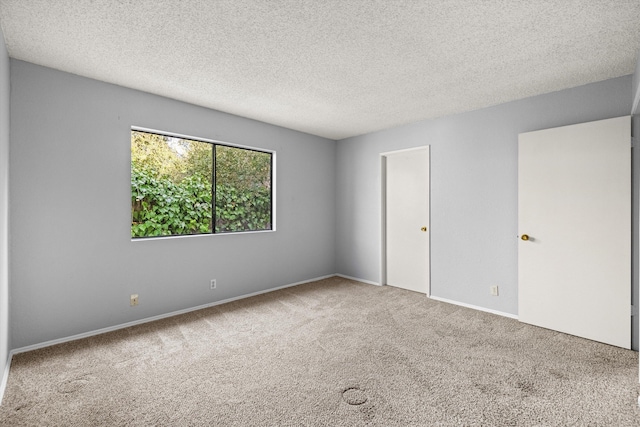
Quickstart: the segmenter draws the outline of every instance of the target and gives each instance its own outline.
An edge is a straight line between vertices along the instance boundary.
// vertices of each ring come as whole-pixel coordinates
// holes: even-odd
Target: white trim
[[[269,230],[255,230],[234,232],[214,233],[208,233],[177,235],[160,236],[152,237],[142,237],[130,238],[130,242],[145,242],[184,238],[195,238],[202,237],[221,236],[253,234],[266,233],[271,233],[275,232],[275,224],[273,224],[273,228]]]
[[[367,284],[378,286],[381,286],[381,284],[377,282],[372,281],[359,278],[345,275],[341,274],[335,274],[334,276],[356,281],[361,282]]]
[[[176,138],[192,140],[195,141],[227,146],[252,150],[270,154],[275,153],[275,150],[261,148],[218,140],[201,137],[192,136],[184,134],[137,126],[131,126],[131,131],[136,131],[149,133]]]
[[[429,147],[429,145],[424,145],[426,146],[421,146],[403,149],[384,152],[380,153],[380,156],[386,156],[399,153],[414,151],[420,150]]]
[[[518,320],[518,315],[508,313],[486,308],[479,306],[469,304],[434,296],[426,296],[430,299],[442,302],[460,306],[501,316]],[[377,286],[383,286],[376,282],[362,279],[341,274],[335,274],[335,276]]]
[[[399,153],[423,150],[427,150],[429,163],[427,164],[429,177],[427,193],[429,209],[428,214],[429,219],[427,225],[428,229],[431,230],[431,222],[430,224],[431,211],[431,145],[424,145],[410,148],[379,153],[380,163],[380,199],[381,203],[380,212],[380,268],[379,272],[380,276],[380,285],[387,285],[387,253],[386,230],[386,222],[387,190],[386,186],[387,172],[387,157]],[[427,297],[431,297],[431,240],[429,237],[429,251],[428,266],[429,274],[427,278],[427,286],[426,293]]]
[[[2,381],[0,384],[0,404],[1,406],[8,379],[12,359],[14,355],[51,346],[94,336],[130,327],[171,317],[215,306],[242,299],[248,298],[275,291],[316,281],[326,279],[337,275],[332,274],[277,287],[239,296],[194,307],[146,318],[109,327],[44,342],[11,350],[9,353]]]
[[[386,255],[387,251],[386,230],[386,224],[387,218],[386,205],[387,193],[386,189],[387,171],[387,156],[381,152],[380,157],[380,200],[381,204],[380,209],[380,221],[379,225],[380,233],[380,277],[379,275],[380,285],[387,285],[387,270]]]
[[[636,88],[636,92],[634,95],[634,97],[632,105],[631,115],[635,115],[640,113],[640,108],[639,110],[640,104],[640,84],[639,82]],[[637,76],[638,80],[640,80],[640,76]],[[640,72],[640,68],[639,70],[636,72]]]
[[[431,296],[428,298],[438,301],[456,305],[476,310],[486,312],[493,314],[518,320],[518,315],[508,313],[486,308],[469,304],[443,298],[434,296]]]
[[[10,368],[13,355],[13,351],[10,351],[8,355],[2,380],[0,383],[0,407],[2,404],[5,390],[7,385]]]
[[[632,82],[633,99],[632,103],[631,114],[632,116],[640,113],[639,109],[640,99],[640,49],[636,53],[636,62]]]
[[[272,158],[271,167],[271,231],[275,233],[277,226],[276,213],[277,207],[276,203],[277,197],[277,179],[276,175],[277,171],[277,154],[274,150],[271,153]]]
[[[35,350],[51,346],[94,336],[138,325],[188,313],[194,311],[203,309],[267,293],[295,286],[329,278],[336,276],[332,274],[269,289],[209,303],[198,306],[133,321],[109,327],[61,338],[19,348],[12,350],[11,354],[17,354]]]
[[[266,290],[260,291],[202,305],[155,316],[100,329],[40,343],[15,349],[10,351],[6,363],[5,371],[0,384],[0,404],[1,406],[7,384],[13,355],[26,352],[102,334],[134,326],[207,308],[283,289],[329,278],[334,277],[339,277],[364,283],[377,286],[381,286],[379,283],[372,281],[341,274],[331,274],[273,288]],[[518,320],[517,315],[507,313],[468,304],[433,296],[430,299],[490,313]]]

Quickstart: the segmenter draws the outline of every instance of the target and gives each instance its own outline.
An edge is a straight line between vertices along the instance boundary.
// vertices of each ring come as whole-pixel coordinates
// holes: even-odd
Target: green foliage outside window
[[[271,230],[271,154],[215,144],[216,186],[213,192],[213,161],[214,145],[210,143],[169,137],[140,131],[131,131],[131,169],[132,237],[146,237],[259,230]],[[212,207],[215,203],[215,218],[212,214]]]

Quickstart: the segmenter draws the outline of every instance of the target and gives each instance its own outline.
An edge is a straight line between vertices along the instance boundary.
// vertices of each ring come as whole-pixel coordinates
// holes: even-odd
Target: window
[[[133,129],[131,133],[131,238],[221,233],[272,230],[273,205],[272,186],[273,153],[210,142]]]

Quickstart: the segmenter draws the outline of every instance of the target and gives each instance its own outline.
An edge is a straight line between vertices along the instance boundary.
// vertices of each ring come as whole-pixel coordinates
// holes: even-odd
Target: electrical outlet
[[[492,296],[497,296],[499,295],[498,286],[491,286],[490,288],[490,292]]]
[[[130,299],[130,306],[137,306],[139,302],[138,299],[138,294],[131,294]]]
[[[212,279],[210,282],[210,289],[216,289],[216,279]]]

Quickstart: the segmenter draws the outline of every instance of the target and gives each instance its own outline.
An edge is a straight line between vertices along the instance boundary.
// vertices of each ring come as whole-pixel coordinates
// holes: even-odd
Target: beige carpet
[[[1,426],[361,426],[540,426],[565,425],[619,426],[640,425],[637,353],[518,323],[514,320],[430,300],[422,295],[390,287],[376,287],[339,278],[331,278],[135,327],[15,356],[0,416]]]

